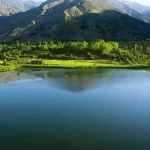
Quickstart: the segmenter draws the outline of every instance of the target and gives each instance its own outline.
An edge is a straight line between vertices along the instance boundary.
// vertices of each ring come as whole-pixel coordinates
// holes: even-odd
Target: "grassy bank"
[[[129,65],[121,64],[116,62],[112,63],[103,63],[98,61],[88,60],[42,60],[42,64],[34,64],[30,63],[20,64],[15,64],[11,65],[11,64],[7,66],[0,65],[0,72],[10,71],[19,69],[24,68],[30,68],[41,69],[58,68],[116,68],[136,69],[149,69],[150,67],[150,65],[135,64]]]
[[[14,65],[4,66],[0,65],[0,72],[3,72],[16,70],[22,67],[20,66],[22,65]]]

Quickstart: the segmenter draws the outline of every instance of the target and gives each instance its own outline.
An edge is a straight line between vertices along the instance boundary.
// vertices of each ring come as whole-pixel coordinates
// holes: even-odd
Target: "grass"
[[[42,60],[43,64],[42,65],[34,64],[25,64],[21,66],[26,68],[30,67],[28,68],[130,68],[137,69],[135,68],[139,69],[146,68],[150,68],[150,65],[137,64],[131,65],[126,65],[115,62],[113,63],[99,63],[98,61],[90,60]]]
[[[86,68],[143,68],[147,67],[145,68],[150,68],[150,65],[142,64],[135,64],[129,65],[125,64],[121,64],[117,62],[109,63],[105,62],[107,63],[102,63],[98,61],[90,60],[43,60],[43,65],[40,66],[46,66],[44,65],[48,66],[57,67],[57,66],[61,67],[76,68],[81,68],[79,67]]]
[[[95,61],[88,61],[90,60],[86,61],[78,60],[79,61],[75,60],[43,60],[43,65],[57,66],[68,67],[72,67],[70,68],[77,67],[94,67],[95,63]]]
[[[20,65],[14,65],[4,66],[0,65],[0,72],[12,71],[17,69],[20,68]]]
[[[43,60],[41,65],[39,64],[22,64],[16,65],[14,64],[7,66],[0,65],[0,72],[10,71],[15,70],[21,68],[35,68],[39,69],[50,68],[118,68],[137,69],[150,69],[150,65],[137,64],[131,65],[126,65],[120,64],[116,62],[108,64],[109,63],[101,63],[97,61],[91,60]]]

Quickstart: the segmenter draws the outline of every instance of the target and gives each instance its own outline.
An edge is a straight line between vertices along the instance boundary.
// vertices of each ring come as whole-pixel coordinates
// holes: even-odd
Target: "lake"
[[[53,70],[31,71],[31,70],[0,73],[0,150],[83,150],[150,150],[150,71],[144,70],[107,69],[51,69]]]

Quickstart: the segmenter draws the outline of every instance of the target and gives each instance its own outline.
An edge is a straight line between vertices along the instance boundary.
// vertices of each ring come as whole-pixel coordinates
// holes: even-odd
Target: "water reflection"
[[[0,75],[0,84],[3,84],[17,81],[22,80],[30,79],[34,79],[37,77],[32,74],[30,74],[27,72],[13,71],[9,71],[11,72],[1,72]]]
[[[108,85],[117,84],[115,85],[126,84],[131,84],[138,80],[139,80],[141,75],[145,77],[143,78],[142,83],[148,79],[146,78],[150,79],[149,72],[150,71],[127,70],[107,69],[50,69],[52,70],[32,71],[34,70],[18,71],[8,72],[4,73],[0,73],[0,84],[8,83],[12,82],[21,81],[27,82],[25,81],[31,81],[39,79],[45,80],[46,84],[52,85],[60,89],[72,92],[80,92],[87,91],[92,89],[97,88],[105,83],[108,83]]]
[[[95,69],[91,70],[91,69],[53,69],[52,70],[40,71],[17,71],[4,73],[0,73],[0,83],[4,83],[15,82],[19,80],[23,80],[32,79],[41,78],[47,81],[47,83],[55,85],[55,86],[68,91],[77,92],[85,91],[95,87],[97,83],[102,82],[105,80],[107,80],[111,77],[109,75],[110,69],[99,69],[101,70]]]
[[[73,69],[74,70],[70,69],[72,70],[54,70],[42,72],[37,72],[33,74],[37,77],[43,78],[47,80],[48,80],[52,81],[48,83],[52,83],[56,86],[61,88],[61,89],[73,92],[79,92],[86,91],[93,88],[99,83],[105,81],[103,80],[108,80],[110,76],[109,75],[110,70],[105,69],[97,70],[92,70],[86,69],[88,70],[82,69],[77,69],[79,70]]]
[[[21,150],[39,150],[43,149],[62,150],[77,150],[81,149],[86,150],[135,150],[150,150],[150,145],[149,141],[150,131],[149,129],[150,125],[150,103],[149,99],[150,95],[150,71],[128,70],[102,69],[85,70],[81,69],[71,70],[53,69],[46,71],[24,71],[16,72],[0,73],[0,79],[1,83],[0,88],[0,150],[10,149]],[[13,84],[5,84],[10,82]],[[27,79],[29,82],[26,83]]]

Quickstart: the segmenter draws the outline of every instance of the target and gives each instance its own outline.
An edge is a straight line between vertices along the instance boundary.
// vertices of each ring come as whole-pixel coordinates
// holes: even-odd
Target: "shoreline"
[[[26,69],[30,68],[37,69],[35,68],[39,69],[37,68],[41,69],[39,68],[43,69],[50,68],[55,68],[70,69],[82,69],[80,68],[85,69],[90,69],[103,68],[122,69],[150,69],[150,65],[116,65],[116,66],[113,64],[103,64],[96,66],[63,66],[59,65],[61,66],[57,65],[35,65],[31,64],[33,65],[22,65],[21,68],[26,68]]]
[[[98,68],[96,69],[100,68],[98,69],[102,68],[123,69],[150,69],[150,65],[144,65],[140,64],[134,65],[124,65],[108,64],[100,64],[87,66],[87,65],[74,66],[68,65],[44,65],[28,64],[21,64],[23,65],[19,64],[21,65],[14,65],[4,66],[0,66],[0,72],[4,72],[17,70],[26,69],[52,69],[56,68],[63,69],[94,69]]]

